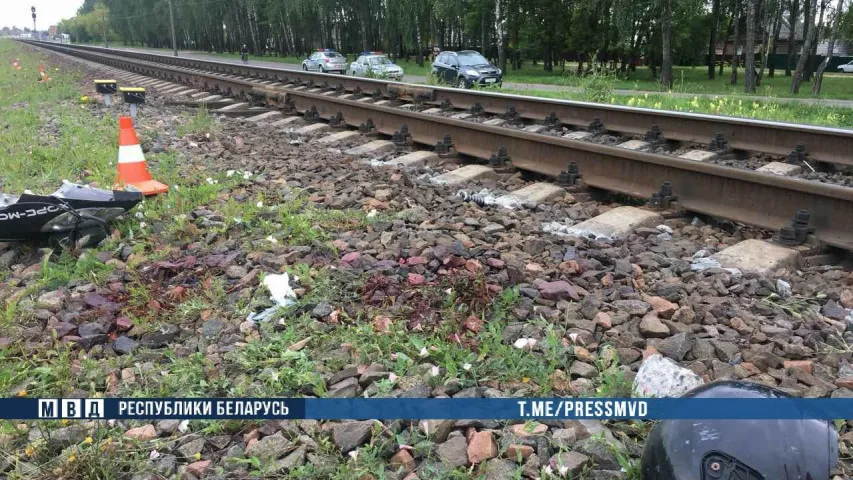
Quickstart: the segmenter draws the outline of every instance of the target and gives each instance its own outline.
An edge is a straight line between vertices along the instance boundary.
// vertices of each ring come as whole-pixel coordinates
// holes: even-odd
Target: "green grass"
[[[252,60],[300,65],[305,58],[294,56],[255,55],[251,55],[250,53],[249,58],[250,63]],[[239,53],[218,52],[199,52],[197,53],[218,57],[230,59],[240,59],[241,57]]]
[[[183,122],[179,126],[176,130],[176,133],[181,136],[189,134],[201,135],[218,133],[221,129],[213,116],[211,116],[206,108],[200,108],[194,115],[190,116]]]
[[[730,85],[731,68],[727,65],[722,75],[718,75],[714,80],[707,79],[707,68],[703,66],[675,66],[673,92],[703,95],[715,94],[724,95],[746,95],[743,90],[744,72],[742,67],[738,69],[738,84]],[[582,88],[585,82],[584,78],[576,75],[577,62],[566,62],[564,66],[556,65],[552,72],[545,71],[542,64],[526,61],[517,69],[510,67],[504,72],[504,81],[519,84],[538,84]],[[756,92],[748,95],[777,97],[811,98],[811,82],[802,83],[800,95],[790,94],[791,78],[784,75],[784,69],[777,69],[774,77],[770,79],[767,69]],[[652,76],[649,67],[641,66],[615,79],[613,89],[646,92],[665,92],[657,78]],[[824,77],[820,98],[853,100],[853,75],[836,72],[828,72]],[[431,61],[425,58],[423,66],[419,66],[411,56],[408,60],[404,59],[395,60],[404,70],[407,75],[427,76],[431,70]],[[255,60],[300,65],[305,57],[292,56],[250,55],[250,60]],[[195,53],[230,59],[240,59],[239,53],[224,53],[199,51]],[[354,61],[358,54],[347,54],[348,62]],[[153,49],[149,50],[172,51],[169,49]]]
[[[62,180],[96,182],[101,185],[111,184],[116,172],[110,163],[115,161],[117,153],[115,147],[117,127],[114,119],[93,117],[87,105],[83,105],[77,85],[78,77],[75,73],[58,70],[51,60],[39,54],[22,55],[21,47],[11,41],[0,41],[0,58],[4,59],[0,72],[0,145],[0,188],[7,193],[19,193],[26,188],[38,193],[49,193],[55,190]],[[38,65],[43,65],[51,78],[48,82],[38,83]],[[9,64],[12,58],[21,58],[21,70],[13,70]]]
[[[102,358],[97,352],[84,355],[50,338],[36,348],[21,341],[0,351],[0,393],[9,396],[65,396],[78,389],[90,396],[169,397],[280,397],[329,394],[323,376],[352,364],[381,363],[389,372],[388,378],[376,382],[374,395],[388,395],[392,390],[422,382],[434,387],[456,383],[462,388],[494,385],[527,395],[549,396],[564,389],[554,389],[556,371],[568,372],[575,358],[565,326],[538,318],[524,319],[525,335],[539,338],[536,351],[518,348],[503,335],[516,320],[512,314],[521,294],[514,288],[492,293],[482,275],[443,276],[437,285],[399,286],[412,294],[398,309],[368,302],[374,291],[386,291],[388,278],[290,262],[285,268],[306,292],[293,307],[278,309],[275,318],[240,336],[241,346],[213,357],[205,351],[210,339],[200,338],[187,350],[189,334],[182,336],[183,348],[149,350],[140,345],[136,354]],[[148,155],[155,178],[171,186],[169,193],[148,199],[116,226],[122,235],[101,248],[112,252],[125,243],[141,261],[187,258],[177,245],[196,244],[199,258],[228,242],[250,254],[275,255],[282,245],[310,245],[314,255],[339,256],[329,244],[335,233],[366,228],[373,221],[361,210],[334,210],[315,205],[301,192],[284,193],[270,182],[250,183],[241,171],[228,174],[227,166],[169,152]],[[59,71],[49,85],[40,85],[0,65],[0,107],[13,113],[0,118],[0,158],[5,184],[32,188],[53,185],[63,178],[76,179],[86,170],[101,183],[112,181],[116,125],[88,106],[81,107],[74,74]],[[269,307],[268,292],[261,286],[232,291],[222,275],[199,276],[199,285],[189,285],[182,299],[170,301],[168,283],[135,268],[136,260],[127,262],[126,299],[119,314],[132,318],[135,336],[176,324],[189,331],[213,317],[228,325],[241,324],[249,313]],[[54,478],[116,478],[139,467],[157,443],[143,445],[122,439],[122,430],[103,427],[92,441],[81,441],[60,453],[42,443],[29,444],[25,433],[15,432],[14,456],[40,464],[54,463]],[[97,261],[97,249],[78,256],[63,254],[45,256],[34,289],[2,305],[0,325],[12,330],[28,324],[19,312],[30,311],[39,289],[54,289],[75,280],[104,284],[113,269]],[[369,473],[381,479],[387,451],[382,442],[404,443],[378,434],[353,458],[340,455],[327,438],[318,439],[319,453],[334,459],[328,468],[308,464],[290,473],[287,478],[356,478]],[[794,115],[780,104],[752,107],[750,101],[677,100],[662,96],[626,97],[626,103],[657,108],[717,109],[719,113],[753,115]],[[617,363],[600,361],[594,385],[599,396],[627,396],[631,385]],[[219,135],[219,125],[206,111],[182,118],[178,136]],[[38,168],[20,165],[51,117],[59,127],[49,144],[43,147]],[[577,98],[613,100],[610,82],[588,78]],[[20,56],[30,75],[40,59],[10,42],[0,42],[0,57]],[[194,422],[192,432],[234,434],[248,423]],[[319,301],[329,301],[337,311],[336,321],[311,319],[310,312]],[[407,441],[420,455],[435,457],[432,439],[415,433]],[[220,224],[206,228],[189,214],[202,205],[220,217]],[[259,460],[245,459],[246,467],[263,475],[273,473]],[[631,478],[636,478],[636,462],[621,456],[620,463]],[[134,374],[135,381],[110,382],[110,374]],[[441,478],[470,478],[470,473],[459,470]],[[841,115],[833,110],[816,110],[812,116]],[[479,329],[467,326],[470,318],[483,321]],[[847,115],[830,118],[835,123],[850,123]],[[150,308],[151,301],[162,301],[162,311]],[[38,424],[49,431],[63,424]],[[165,225],[160,233],[152,233],[157,223]],[[308,339],[301,350],[291,347]],[[239,200],[234,193],[239,190],[246,194]],[[263,239],[276,238],[275,246]],[[208,171],[194,169],[203,164]]]
[[[719,97],[708,98],[696,96],[692,98],[675,97],[667,94],[649,94],[625,95],[611,94],[606,101],[590,98],[589,93],[540,90],[522,90],[502,89],[504,93],[570,100],[597,101],[601,103],[667,110],[769,120],[794,123],[818,125],[846,128],[853,128],[853,109],[841,107],[833,107],[822,104],[810,105],[777,101],[767,101],[755,100],[747,96]]]
[[[730,84],[731,69],[727,66],[722,76],[718,76],[713,80],[707,79],[707,68],[703,66],[690,67],[676,66],[673,73],[674,77],[673,91],[682,93],[736,95],[744,94],[744,69],[738,68],[738,83],[734,86]],[[564,71],[558,68],[551,72],[545,72],[541,67],[524,64],[520,70],[509,69],[506,73],[505,81],[520,83],[534,83],[575,87],[582,83],[582,78],[575,75],[577,64],[567,63]],[[767,70],[755,94],[761,96],[810,98],[811,83],[802,83],[800,95],[790,95],[791,77],[784,76],[784,70],[777,69],[775,77],[770,78]],[[655,92],[664,91],[657,78],[652,78],[649,67],[639,67],[633,72],[627,72],[626,76],[617,78],[613,85],[616,90],[633,90]],[[853,99],[853,75],[846,75],[828,71],[823,80],[821,98],[842,99]]]

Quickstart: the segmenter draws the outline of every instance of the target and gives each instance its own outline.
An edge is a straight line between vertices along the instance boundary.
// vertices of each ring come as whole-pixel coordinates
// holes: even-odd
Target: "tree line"
[[[792,79],[792,92],[797,92],[801,83],[816,77],[813,90],[817,94],[827,61],[815,66],[817,42],[828,38],[830,47],[852,30],[844,20],[844,0],[85,0],[75,17],[61,22],[60,29],[78,42],[113,42],[159,48],[171,48],[170,11],[174,18],[177,48],[221,52],[236,52],[244,43],[255,55],[304,56],[318,48],[332,48],[347,54],[376,49],[423,65],[435,46],[443,50],[469,48],[479,50],[504,70],[521,68],[522,62],[540,64],[545,71],[567,70],[567,63],[576,62],[572,74],[608,73],[620,75],[642,63],[667,88],[673,87],[673,65],[708,65],[708,77],[713,79],[729,67],[732,84],[738,83],[738,68],[743,66],[745,91],[754,92],[768,67],[770,77],[781,67]],[[787,62],[782,66],[767,61],[776,54],[783,23],[801,24],[803,53],[794,65],[795,49],[788,49]],[[730,46],[719,56],[716,49],[728,40]],[[743,51],[742,57],[731,53],[731,44]]]

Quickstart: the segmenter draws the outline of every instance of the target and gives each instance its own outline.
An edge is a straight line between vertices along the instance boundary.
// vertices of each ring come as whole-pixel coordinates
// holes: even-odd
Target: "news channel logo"
[[[104,404],[104,399],[38,399],[38,419],[101,419],[105,418]]]

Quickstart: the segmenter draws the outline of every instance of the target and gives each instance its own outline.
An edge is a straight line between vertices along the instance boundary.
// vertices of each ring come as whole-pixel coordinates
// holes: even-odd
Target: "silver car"
[[[402,68],[395,64],[386,56],[381,54],[368,53],[361,56],[354,62],[350,66],[350,71],[353,76],[372,77],[395,80],[402,80],[404,73]]]
[[[346,58],[341,54],[329,49],[323,49],[313,54],[307,59],[302,62],[302,69],[305,71],[318,71],[322,73],[336,72],[344,74],[347,68]]]

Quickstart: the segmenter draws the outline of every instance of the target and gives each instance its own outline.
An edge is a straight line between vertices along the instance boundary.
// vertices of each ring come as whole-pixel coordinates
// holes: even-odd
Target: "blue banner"
[[[62,399],[8,398],[0,400],[0,419],[17,420],[42,419],[134,419],[143,420],[168,419],[319,419],[328,420],[357,419],[401,419],[406,420],[437,419],[491,419],[495,420],[558,419],[636,419],[647,420],[670,419],[853,419],[853,399],[698,399],[694,398],[640,399],[601,398],[593,399],[549,398],[412,399],[379,398],[365,399],[262,398],[142,398]]]

